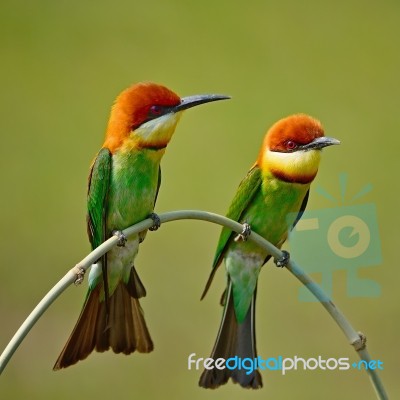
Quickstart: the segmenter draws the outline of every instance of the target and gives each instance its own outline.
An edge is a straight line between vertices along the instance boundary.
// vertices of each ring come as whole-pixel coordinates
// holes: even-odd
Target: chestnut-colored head
[[[180,104],[180,97],[166,87],[152,83],[138,83],[124,90],[116,99],[112,109],[107,129],[105,147],[108,147],[112,152],[121,146],[123,142],[130,134],[144,123],[158,116],[163,107],[172,107]]]
[[[315,177],[317,173],[320,160],[320,154],[323,147],[341,143],[338,140],[324,136],[324,131],[321,123],[317,120],[305,114],[296,114],[280,120],[273,125],[266,134],[258,159],[258,164],[265,173],[271,173],[278,178],[284,181],[299,183],[310,183]]]
[[[228,99],[228,96],[218,95],[200,95],[181,98],[175,93],[164,86],[154,83],[148,82],[135,84],[122,92],[117,98],[112,108],[106,134],[106,139],[103,146],[108,148],[113,152],[126,143],[126,139],[129,139],[129,146],[157,149],[162,149],[166,147],[170,140],[174,132],[182,111],[197,105],[218,100]]]

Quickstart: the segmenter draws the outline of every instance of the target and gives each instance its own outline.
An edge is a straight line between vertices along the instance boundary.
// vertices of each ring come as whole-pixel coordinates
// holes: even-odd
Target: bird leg
[[[112,233],[112,235],[116,236],[118,239],[117,246],[122,247],[124,247],[126,243],[127,239],[127,238],[123,233],[121,230],[113,230]]]
[[[274,263],[275,263],[277,267],[285,267],[288,265],[290,258],[290,253],[284,250],[282,250],[282,255],[281,257],[277,259],[277,258],[274,259]]]
[[[234,239],[235,242],[243,241],[247,241],[247,240],[251,233],[251,227],[247,222],[243,223],[243,229],[241,233],[237,235]]]
[[[154,231],[158,230],[161,225],[161,221],[159,216],[155,213],[152,213],[147,217],[150,218],[153,220],[153,224],[149,229],[150,231]]]

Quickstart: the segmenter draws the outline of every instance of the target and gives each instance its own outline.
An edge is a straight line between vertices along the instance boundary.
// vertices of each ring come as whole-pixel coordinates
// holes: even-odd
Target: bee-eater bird
[[[88,280],[89,287],[81,313],[72,333],[54,366],[54,370],[64,368],[83,360],[94,350],[101,352],[111,349],[116,353],[130,354],[135,351],[146,353],[153,350],[153,344],[138,299],[146,295],[146,291],[134,267],[134,260],[138,252],[139,243],[143,241],[146,233],[133,235],[127,240],[120,231],[150,216],[155,220],[155,229],[160,222],[152,212],[156,201],[161,179],[160,162],[171,139],[183,111],[201,104],[230,98],[228,96],[209,94],[181,98],[166,87],[152,83],[138,83],[123,91],[117,98],[112,108],[104,143],[93,163],[89,175],[87,205],[87,220],[88,236],[93,250],[114,234],[119,237],[119,243],[91,267]]]
[[[296,114],[278,121],[270,128],[265,137],[256,162],[240,184],[227,213],[227,217],[244,224],[279,248],[283,245],[290,231],[300,218],[306,206],[309,194],[310,185],[316,176],[319,166],[322,148],[340,143],[338,140],[324,136],[324,131],[319,121],[304,114]],[[262,267],[271,257],[265,250],[257,246],[254,242],[245,240],[246,228],[242,235],[237,236],[227,228],[223,228],[219,240],[213,264],[213,268],[202,297],[206,294],[217,268],[224,260],[227,273],[227,287],[223,296],[224,311],[219,331],[211,356],[215,360],[219,358],[229,359],[236,356],[241,359],[249,358],[253,360],[257,358],[255,330],[255,307],[258,275]],[[198,384],[206,388],[215,388],[227,382],[229,378],[247,388],[258,388],[262,386],[261,375],[257,369],[250,372],[245,369],[214,369],[205,369]],[[283,266],[288,261],[286,252],[286,258],[277,261],[277,266]]]

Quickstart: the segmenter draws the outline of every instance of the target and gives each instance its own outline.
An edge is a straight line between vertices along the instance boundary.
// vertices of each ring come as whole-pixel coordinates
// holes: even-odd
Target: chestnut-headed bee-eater
[[[321,150],[327,146],[339,144],[338,140],[324,136],[324,131],[319,121],[305,114],[296,114],[280,120],[271,127],[265,137],[256,162],[240,184],[226,216],[243,224],[248,224],[254,232],[258,233],[280,249],[288,236],[289,231],[294,227],[304,211],[308,200],[310,185],[316,176],[321,158]],[[218,266],[224,261],[227,274],[227,287],[223,297],[224,310],[219,332],[211,356],[214,360],[221,358],[228,359],[236,356],[241,359],[249,358],[253,360],[257,358],[255,330],[255,307],[258,276],[262,266],[272,257],[263,249],[250,240],[244,240],[243,236],[237,236],[228,229],[223,227],[219,240],[213,264],[213,268],[202,297],[206,294]],[[261,375],[257,369],[251,372],[245,369],[222,369],[214,368],[204,370],[199,381],[199,385],[206,388],[215,388],[227,382],[229,378],[247,388],[258,388],[262,386]],[[287,260],[278,260],[283,263]]]
[[[87,208],[87,224],[89,239],[93,250],[115,233],[119,238],[119,245],[112,249],[92,266],[88,278],[89,287],[82,311],[72,333],[55,364],[54,370],[64,368],[83,360],[94,350],[101,352],[111,349],[116,353],[130,354],[136,350],[144,353],[152,351],[153,345],[138,299],[147,293],[134,267],[134,261],[137,254],[139,245],[144,239],[145,233],[133,235],[127,240],[122,234],[122,230],[150,216],[154,218],[156,228],[157,222],[156,214],[152,214],[161,181],[160,162],[171,139],[183,111],[201,104],[230,98],[228,96],[209,94],[181,98],[166,87],[152,83],[138,83],[123,91],[117,98],[112,108],[104,143],[91,167],[88,185]]]

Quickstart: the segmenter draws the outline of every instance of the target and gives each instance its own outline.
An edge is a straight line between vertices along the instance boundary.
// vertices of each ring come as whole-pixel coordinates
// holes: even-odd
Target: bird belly
[[[266,252],[258,251],[244,251],[238,247],[234,249],[229,249],[225,261],[226,270],[232,282],[234,306],[235,311],[238,322],[242,322],[246,316],[249,307],[251,302],[254,291],[256,287],[259,273],[265,259],[264,254]]]
[[[122,230],[148,217],[153,210],[158,189],[159,169],[159,162],[157,162],[147,155],[145,150],[137,153],[119,154],[113,156],[113,166],[108,200],[107,221],[107,237],[111,236],[113,231],[118,230]],[[124,282],[128,282],[131,268],[138,251],[139,242],[143,240],[145,233],[131,235],[127,240],[124,247],[115,246],[107,255],[107,263],[109,290],[111,296],[121,278]]]
[[[123,247],[117,246],[113,247],[107,254],[107,266],[109,295],[112,295],[118,284],[121,280],[126,283],[129,281],[130,271],[131,268],[134,263],[134,260],[138,252],[139,242],[139,238],[137,234],[129,238]],[[97,263],[92,265],[90,270],[88,279],[90,288],[93,289],[98,282],[102,280],[102,262],[98,261]],[[102,296],[104,296],[104,291],[102,291]]]
[[[252,230],[262,236],[276,246],[280,248],[286,239],[290,228],[293,224],[295,216],[300,209],[303,200],[308,188],[304,185],[298,186],[282,184],[274,193],[267,194],[260,190],[244,214],[239,222],[250,224]],[[225,258],[226,268],[233,285],[234,308],[239,322],[244,320],[252,299],[257,283],[258,275],[268,255],[266,251],[250,240],[245,241],[232,241],[229,245]],[[270,183],[269,189],[274,188]]]

